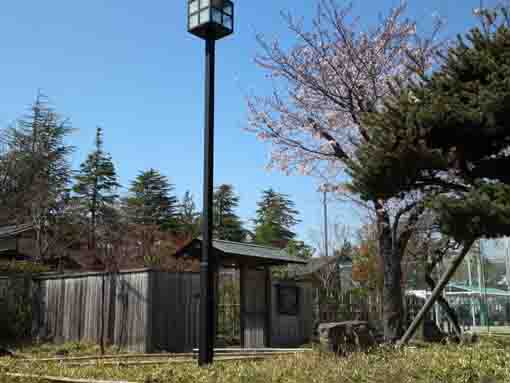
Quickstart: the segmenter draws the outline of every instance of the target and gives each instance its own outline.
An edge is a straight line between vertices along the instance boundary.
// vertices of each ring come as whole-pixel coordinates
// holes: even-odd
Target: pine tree
[[[235,193],[232,185],[223,184],[218,187],[214,193],[213,200],[213,234],[216,239],[227,240],[237,242],[242,242],[245,238],[245,231],[243,228],[242,222],[235,212],[235,210],[239,205],[239,198]]]
[[[40,260],[55,254],[68,220],[66,209],[69,199],[71,176],[70,156],[75,149],[65,142],[66,137],[73,131],[67,120],[60,117],[48,104],[46,97],[39,93],[27,117],[20,119],[14,126],[4,130],[0,138],[3,148],[0,149],[0,192],[1,220],[8,223],[32,223],[36,233],[36,248],[37,256]]]
[[[126,198],[124,204],[128,219],[132,223],[140,225],[156,226],[162,229],[166,229],[171,227],[175,224],[177,199],[173,194],[173,185],[169,183],[167,178],[154,169],[141,172],[131,184],[129,191],[130,195]]]
[[[258,208],[256,212],[255,227],[255,242],[259,244],[269,245],[278,247],[285,248],[289,242],[295,238],[296,234],[292,230],[294,226],[300,222],[297,217],[299,213],[295,208],[295,204],[287,195],[275,192],[273,189],[264,190],[261,199],[258,203]]]
[[[177,217],[178,215],[177,222],[178,220],[177,231],[183,234],[189,238],[193,238],[197,236],[200,232],[200,213],[196,210],[196,206],[194,201],[193,196],[190,191],[186,191],[183,197],[178,210]]]
[[[99,126],[96,131],[95,144],[94,150],[90,153],[85,161],[80,165],[80,169],[76,177],[76,183],[73,189],[79,204],[88,221],[89,233],[89,238],[88,245],[89,249],[95,249],[98,227],[100,223],[109,216],[114,207],[114,204],[118,197],[116,193],[117,189],[120,185],[117,181],[116,171],[110,155],[103,150],[103,131]]]
[[[400,311],[401,302],[392,302],[392,296],[400,296],[396,282],[393,289],[386,288],[389,281],[401,282],[401,255],[394,250],[405,249],[421,215],[432,212],[434,226],[442,237],[452,241],[457,248],[451,264],[458,265],[479,237],[496,238],[510,235],[510,178],[507,170],[510,164],[510,129],[508,123],[508,111],[510,62],[507,57],[510,46],[510,12],[507,8],[480,11],[481,26],[473,29],[449,48],[442,64],[432,75],[421,72],[419,82],[399,84],[381,107],[363,118],[369,143],[358,146],[355,161],[347,161],[352,179],[351,188],[367,200],[399,202],[405,206],[394,216],[393,225],[379,225],[379,248],[396,255],[393,271],[391,265],[385,263],[384,301],[392,303],[383,310],[388,313]],[[397,246],[391,246],[391,241],[382,241],[383,232],[398,238]],[[404,216],[406,223],[401,229],[397,221]],[[388,320],[398,324],[399,320],[395,314]]]
[[[308,259],[312,257],[314,252],[313,248],[302,241],[290,240],[287,244],[286,248],[286,252],[291,256],[294,256],[299,258]]]

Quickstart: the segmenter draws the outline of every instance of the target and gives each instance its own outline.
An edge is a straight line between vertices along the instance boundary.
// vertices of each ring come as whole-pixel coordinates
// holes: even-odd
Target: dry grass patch
[[[111,380],[125,380],[143,382],[157,382],[188,383],[213,382],[232,383],[236,382],[265,383],[336,383],[340,382],[353,383],[467,383],[490,382],[510,382],[510,342],[506,339],[488,338],[475,345],[440,345],[398,350],[383,348],[367,354],[357,353],[344,358],[338,358],[333,355],[319,352],[277,357],[269,360],[255,361],[240,361],[218,362],[212,367],[200,369],[194,364],[167,364],[155,366],[112,366],[99,362],[93,365],[80,367],[72,367],[57,363],[27,363],[20,360],[3,359],[0,374],[10,372],[23,372],[42,375]],[[9,382],[24,381],[19,379],[9,378]]]

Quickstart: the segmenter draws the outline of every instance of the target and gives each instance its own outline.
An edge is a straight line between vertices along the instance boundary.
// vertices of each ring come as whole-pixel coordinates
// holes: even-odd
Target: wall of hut
[[[311,341],[314,323],[313,319],[314,315],[313,311],[314,297],[315,290],[311,282],[305,281],[300,282],[288,281],[272,281],[271,286],[271,347],[296,347],[301,346]],[[295,315],[284,314],[280,312],[280,305],[278,293],[279,286],[286,286],[297,287],[298,300],[297,311]]]

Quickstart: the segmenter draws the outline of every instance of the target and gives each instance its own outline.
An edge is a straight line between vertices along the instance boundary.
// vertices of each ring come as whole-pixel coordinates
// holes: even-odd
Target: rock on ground
[[[319,325],[319,337],[322,348],[328,351],[343,354],[354,351],[365,351],[376,345],[376,340],[374,332],[367,321],[344,321],[346,322],[323,323]]]

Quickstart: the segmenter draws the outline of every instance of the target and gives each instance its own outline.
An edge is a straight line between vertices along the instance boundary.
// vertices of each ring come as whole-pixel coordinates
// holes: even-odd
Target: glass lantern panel
[[[200,1],[196,0],[189,3],[189,14],[191,14],[197,12],[199,7],[199,2]]]
[[[222,24],[222,16],[221,11],[218,10],[213,8],[212,11],[212,21],[218,24]]]
[[[198,14],[194,14],[189,17],[189,28],[192,29],[198,26],[199,24],[199,19]]]
[[[209,9],[205,9],[200,12],[200,24],[202,24],[206,23],[210,21],[210,16]]]
[[[227,3],[226,4],[223,9],[224,13],[226,13],[228,15],[232,15],[232,10],[233,12],[232,5],[233,4]]]
[[[230,16],[224,15],[223,18],[223,26],[230,30],[233,28],[232,17]]]
[[[201,9],[205,8],[210,6],[210,0],[200,0],[200,5]]]

